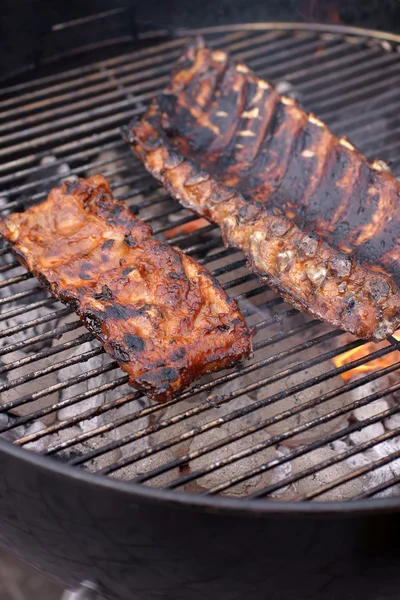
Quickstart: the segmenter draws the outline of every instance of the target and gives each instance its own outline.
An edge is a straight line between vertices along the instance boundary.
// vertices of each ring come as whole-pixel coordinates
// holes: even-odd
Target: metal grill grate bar
[[[236,434],[230,436],[221,441],[205,447],[198,451],[189,454],[178,460],[174,461],[135,479],[135,482],[144,482],[167,471],[185,464],[226,445],[243,438],[257,431],[264,430],[270,425],[290,418],[295,415],[315,407],[330,399],[357,387],[355,383],[338,389],[329,395],[321,396],[293,410],[286,411],[273,418],[267,419],[258,424]],[[251,456],[264,449],[291,438],[320,424],[322,420],[318,419],[294,430],[289,430],[284,434],[270,438],[263,443],[253,446],[244,452],[230,455],[228,459],[223,459],[216,463],[212,463],[205,469],[190,474],[175,481],[167,486],[173,489],[233,463],[247,456]],[[224,490],[253,476],[262,471],[257,471],[257,473],[249,472],[237,479],[229,482],[220,487],[210,489],[208,493],[212,494]],[[353,404],[345,407],[340,414],[346,414],[354,408]],[[331,415],[340,416],[339,412],[331,412],[326,417],[326,422],[335,417]],[[297,386],[290,389],[290,393],[294,393],[301,388]],[[275,397],[271,396],[268,401],[276,401]],[[304,454],[311,450],[306,445]],[[375,378],[379,377],[382,373],[376,372]],[[399,366],[390,367],[390,372]],[[347,365],[343,372],[351,368]],[[281,464],[275,462],[271,467]],[[363,405],[361,400],[357,406]],[[342,430],[339,437],[343,435]],[[233,418],[236,416],[232,412]],[[327,442],[324,440],[322,445]]]
[[[0,339],[20,332],[34,327],[40,324],[46,323],[54,319],[57,319],[69,314],[72,314],[73,311],[69,308],[64,308],[57,311],[55,311],[49,315],[45,315],[36,319],[27,322],[21,325],[12,327],[1,331],[0,334]]]
[[[316,442],[281,459],[277,459],[273,464],[266,464],[262,470],[264,471],[275,466],[283,464],[294,458],[301,456],[328,443],[336,441],[342,437],[343,433],[350,433],[355,431],[362,426],[368,426],[381,421],[381,417],[373,417],[375,418],[366,419],[356,424],[350,426],[338,433],[327,436],[323,443]],[[283,480],[278,484],[272,485],[253,495],[252,498],[261,498],[276,491],[280,488],[303,478],[303,474],[314,474],[320,471],[319,466],[311,470],[304,470],[299,474]],[[239,482],[239,477],[234,481],[232,480],[229,484],[221,485],[210,491],[211,493],[221,492],[222,488],[226,489]],[[375,395],[368,397],[369,403],[378,398],[381,398],[395,390],[394,388],[386,390],[379,395]],[[348,452],[347,456],[353,456],[358,454],[363,448],[361,444],[356,448]],[[396,413],[396,409],[391,409],[386,412],[384,416],[389,416]],[[366,473],[374,469],[374,465],[361,470]],[[342,478],[343,483],[353,478],[349,475]],[[246,478],[253,477],[256,473],[256,469],[253,473],[248,473]],[[338,464],[337,456],[336,459],[328,464]],[[375,446],[377,442],[376,439],[369,447]]]
[[[86,333],[74,339],[56,346],[57,347],[50,348],[17,360],[12,363],[7,364],[0,367],[0,373],[2,374],[13,370],[39,360],[56,354],[75,347],[83,344],[94,339],[92,333]]]
[[[63,361],[45,369],[39,370],[33,374],[24,376],[18,380],[14,380],[5,385],[0,387],[2,391],[29,381],[35,377],[38,377],[46,373],[52,372],[75,362],[83,362],[92,356],[98,355],[104,351],[101,347],[91,352],[86,353],[78,357]],[[255,325],[256,330],[260,330],[271,324],[282,321],[282,315],[274,315],[276,316],[264,320]],[[18,367],[29,362],[33,362],[33,357],[29,357],[29,360],[17,361],[4,367],[4,371],[8,371]],[[265,303],[265,307],[271,307],[281,303],[281,299],[273,299],[272,301]],[[42,358],[56,352],[52,351],[42,352],[37,354],[37,359]],[[12,409],[20,404],[11,403],[3,406],[4,410]],[[69,324],[74,325],[74,329],[82,325],[79,321]],[[290,317],[298,312],[293,309],[287,313]],[[248,309],[248,313],[255,312],[254,309]],[[228,283],[231,286],[235,285],[235,281]],[[74,384],[75,380],[74,377],[71,381],[70,385]],[[42,390],[42,392],[46,391],[45,395],[51,392],[47,390]],[[89,334],[89,339],[93,339],[93,335]],[[71,313],[70,309],[65,309],[69,312],[67,314]],[[14,424],[9,427],[14,428]],[[34,342],[37,343],[37,338]]]
[[[0,393],[9,390],[50,373],[58,371],[64,368],[80,362],[85,362],[94,357],[104,353],[103,348],[97,348],[76,356],[74,356],[58,363],[55,363],[44,368],[38,370],[28,375],[11,380],[6,384],[0,385]]]
[[[168,79],[168,74],[148,80],[146,79],[141,83],[130,87],[124,88],[125,94],[128,93],[128,97],[119,102],[112,104],[108,103],[103,108],[93,109],[89,111],[78,114],[77,118],[84,121],[100,115],[102,111],[113,112],[118,108],[122,108],[150,98],[155,91],[142,94],[146,87],[151,87],[156,88],[166,83]],[[9,138],[3,135],[3,141],[12,140],[19,136],[27,137],[45,131],[46,127],[52,129],[68,124],[68,134],[74,133],[75,129],[70,127],[76,118],[72,116],[57,121],[53,119],[33,129],[25,129],[18,134],[14,134]],[[253,66],[259,67],[261,61],[263,65],[267,64],[271,61],[276,62],[285,57],[291,50],[290,48],[281,53],[270,52],[266,57],[262,56],[251,61],[250,58],[254,53],[259,55],[257,48],[238,55],[239,58],[244,57]],[[296,53],[302,50],[317,47],[321,42],[318,40],[313,40],[304,46],[302,38],[291,40],[292,44],[296,44]],[[15,150],[16,151],[23,149],[29,148],[29,142],[7,148],[5,153]],[[285,63],[288,68],[292,68],[302,61],[301,56],[294,60]],[[274,76],[276,69],[272,68],[268,68],[269,77]],[[334,40],[324,40],[324,44],[329,45],[337,42]],[[36,148],[41,139],[36,137],[34,141]],[[170,63],[167,63],[165,70],[170,69]],[[104,119],[104,124],[109,124],[110,120]],[[132,93],[134,94],[139,93],[139,95],[129,98]],[[220,40],[220,45],[225,46]],[[273,50],[273,42],[270,49]],[[106,100],[110,99],[107,94]],[[343,47],[347,45],[342,43]],[[2,152],[0,148],[0,157]]]
[[[0,306],[3,305],[28,297],[34,294],[42,291],[42,288],[39,286],[35,286],[29,290],[18,292],[12,295],[5,298],[1,298],[0,301]]]
[[[273,318],[261,322],[256,326],[259,330],[268,326],[274,323],[282,321],[282,317],[277,315]],[[10,410],[20,405],[20,401],[14,401],[2,406],[6,410]],[[47,388],[40,391],[40,396],[48,395],[55,389],[51,388]],[[4,430],[9,430],[15,428],[18,424],[17,420],[12,423],[8,424]],[[72,378],[65,382],[67,387],[69,387],[77,382],[77,378]],[[36,433],[32,439],[35,440],[46,435],[45,431]],[[31,395],[24,399],[25,403],[34,401],[38,396]],[[230,377],[237,378],[237,372],[230,375],[223,377],[223,381],[228,381]],[[102,372],[103,367],[100,368],[91,372],[93,377]],[[254,349],[256,352],[259,347],[263,347],[264,342],[254,345]],[[191,395],[198,392],[198,388],[197,387],[191,392],[185,393]],[[292,316],[298,312],[292,309],[287,316]],[[213,387],[222,381],[219,379],[213,383]],[[249,372],[247,368],[242,369],[242,374]],[[110,364],[116,365],[116,363],[114,362]],[[137,397],[141,396],[138,392]],[[94,412],[95,414],[97,411],[97,407]],[[260,368],[264,364],[260,364]],[[82,420],[81,416],[80,420]]]
[[[359,477],[391,462],[400,456],[400,450],[378,460],[372,465],[360,469],[344,477],[340,480],[334,481],[322,488],[317,492],[310,493],[304,496],[302,500],[308,500],[316,498],[337,487],[355,478]],[[395,438],[397,435],[397,431],[391,431],[379,436],[373,440],[360,445],[357,449],[356,453],[354,449],[339,454],[336,458],[336,463],[340,462],[355,455],[372,448],[378,444]],[[380,418],[371,419],[369,425],[373,422],[380,422],[384,417],[388,417],[399,412],[394,409],[389,409],[380,415]],[[332,464],[331,460],[318,465],[318,470],[322,470]]]
[[[310,72],[309,68],[299,70],[288,77],[291,82],[299,84],[303,92],[313,93],[314,90],[319,90],[322,86],[338,80],[336,66],[340,67],[340,76],[344,79],[362,74],[366,71],[370,71],[375,68],[381,68],[391,64],[397,60],[397,56],[389,53],[383,55],[381,49],[377,47],[367,48],[362,47],[360,52],[357,46],[357,51],[347,52],[345,56],[341,56],[333,62],[331,60],[328,65],[333,69],[326,72],[326,64],[316,64],[312,69],[312,77],[309,76]],[[323,75],[316,76],[319,72]],[[346,67],[347,63],[350,66]]]
[[[209,398],[207,402],[199,405],[167,421],[159,423],[157,430],[175,424],[180,420],[188,418],[208,411],[212,408],[231,401],[231,395],[224,395],[213,398]],[[259,362],[246,368],[241,369],[233,374],[233,380],[240,376],[257,370],[264,366],[273,364],[283,358],[297,353],[301,351],[302,346],[300,345],[291,349]],[[117,447],[114,443],[109,443],[101,448],[93,451],[82,457],[74,459],[71,464],[81,464],[85,462]],[[132,435],[121,438],[118,442],[119,446],[125,445],[142,437],[147,434],[147,430],[142,430]],[[279,334],[260,343],[260,347],[265,347],[274,343],[275,341],[284,339],[284,334]],[[132,457],[120,461],[118,464],[110,466],[110,472],[117,470],[133,462]],[[239,395],[250,389],[256,389],[264,384],[262,383],[248,386],[240,391]],[[222,378],[224,382],[229,381],[228,376],[218,379],[207,387],[209,389],[215,386],[216,382],[221,383]],[[314,345],[320,343],[326,339],[326,335],[311,342]],[[157,451],[157,446],[152,446],[147,452],[146,456]],[[218,427],[224,422],[219,420],[213,426]],[[175,443],[182,441],[181,435]],[[255,404],[247,410],[255,409]],[[170,440],[168,443],[170,448],[173,444]],[[274,381],[271,377],[268,382]],[[196,435],[200,431],[196,429]]]
[[[97,125],[99,126],[102,124],[99,122],[97,123],[96,121],[96,127]],[[290,74],[288,78],[290,79]],[[271,76],[270,70],[269,73]],[[37,143],[37,140],[34,141]],[[55,135],[57,135],[56,133]],[[268,76],[268,73],[267,74]],[[26,133],[25,134],[26,136]]]
[[[381,492],[384,492],[393,487],[398,485],[400,482],[400,476],[397,476],[388,481],[382,483],[363,493],[358,495],[353,498],[355,500],[360,500],[365,499],[376,496]]]
[[[84,373],[69,379],[69,380],[50,386],[39,391],[22,397],[18,400],[8,402],[3,404],[3,411],[11,411],[18,407],[36,400],[52,393],[72,386],[100,375],[118,367],[117,362],[111,362],[111,363]],[[0,428],[0,434],[14,428],[14,423]]]
[[[258,408],[265,406],[269,399],[257,402],[248,407],[232,412],[227,416],[209,423],[202,427],[191,430],[185,435],[185,439],[196,436],[215,427],[219,427],[224,423],[242,417],[246,414],[253,412]],[[165,443],[153,446],[148,450],[144,452],[136,454],[126,459],[103,470],[102,473],[110,473],[158,451],[168,448],[181,442],[182,436],[169,440]],[[177,466],[187,464],[189,460],[210,452],[214,445],[191,455],[187,455],[181,459],[152,471],[137,479],[139,481],[144,481],[171,469],[172,465]],[[260,428],[249,427],[237,437],[234,435],[224,440],[224,445],[246,436]],[[230,461],[233,455],[225,461],[221,460],[204,470],[202,474],[209,472],[223,466],[224,463],[229,464],[235,460]],[[198,478],[200,474],[193,474],[180,478],[179,484],[170,487],[176,487],[182,484]],[[283,436],[275,436],[272,440],[271,445],[286,437],[291,437],[290,432]],[[226,397],[218,397],[215,405],[220,405],[228,400]],[[74,464],[81,464],[80,458],[75,460]],[[265,421],[263,425],[260,429],[264,428],[269,422]],[[268,383],[271,383],[274,379],[270,378]],[[255,447],[248,451],[252,453]],[[216,448],[221,447],[217,443]],[[279,395],[279,400],[283,397]],[[306,365],[305,361],[302,366]]]
[[[181,48],[152,58],[145,61],[141,61],[140,66],[136,63],[125,65],[116,69],[112,69],[99,66],[99,72],[95,74],[97,78],[106,79],[101,84],[91,85],[93,76],[86,80],[79,78],[80,87],[85,83],[90,84],[77,90],[75,84],[75,89],[62,95],[50,95],[51,103],[57,106],[64,104],[64,106],[41,112],[35,115],[35,119],[28,117],[18,119],[14,118],[20,114],[38,111],[42,108],[48,109],[48,102],[41,101],[24,105],[18,108],[13,108],[0,114],[0,119],[16,119],[11,122],[9,120],[0,126],[0,131],[6,131],[12,127],[19,128],[25,127],[32,122],[40,121],[74,112],[81,108],[103,104],[111,100],[120,98],[125,96],[127,92],[132,93],[133,88],[126,88],[127,84],[131,84],[139,80],[145,80],[155,83],[158,74],[168,75],[173,62],[178,58]],[[227,44],[231,36],[225,36],[216,43],[222,47]],[[91,96],[86,100],[76,101],[79,97]],[[234,51],[238,44],[231,44],[230,48]],[[116,89],[110,92],[110,82]],[[258,40],[254,38],[253,43],[257,44]],[[261,36],[261,40],[265,40],[265,36]],[[210,45],[215,46],[216,41]],[[248,40],[245,45],[249,45]],[[157,63],[162,63],[156,67]],[[148,66],[152,68],[142,68]]]
[[[62,72],[48,77],[40,78],[26,83],[4,88],[0,90],[0,95],[10,95],[11,97],[0,104],[0,107],[11,106],[15,103],[15,92],[19,92],[30,87],[37,87],[38,89],[34,92],[18,95],[18,99],[23,102],[37,96],[50,95],[65,88],[53,85],[47,86],[43,84],[52,84],[57,81],[68,80],[61,86],[67,86],[76,87],[81,85],[86,82],[85,75],[89,74],[95,79],[101,77],[107,70],[111,69],[117,65],[124,65],[131,69],[137,68],[139,69],[150,64],[157,60],[157,56],[164,56],[171,48],[180,48],[190,39],[187,37],[181,37],[181,38],[165,42],[140,50],[136,50],[107,60],[101,61],[82,67]],[[227,41],[233,41],[248,37],[253,34],[246,31],[239,32],[231,32],[216,36],[210,40],[210,44],[218,45]],[[283,34],[275,32],[270,32],[269,40]]]
[[[7,271],[17,267],[21,265],[20,264],[18,261],[14,261],[7,264],[0,266],[0,273],[3,273]]]
[[[207,384],[195,387],[194,389],[184,393],[178,399],[170,401],[161,405],[157,405],[155,410],[160,410],[168,405],[175,403],[179,400],[190,397],[195,394],[212,388],[219,384],[224,383],[239,376],[253,371],[269,363],[262,362],[255,366],[252,365],[241,369],[233,373],[221,377]],[[34,441],[43,437],[49,433],[45,430],[29,435],[29,441]],[[259,347],[264,347],[273,343],[274,340],[271,338],[258,344]],[[5,430],[9,430],[15,427],[15,422],[6,426]],[[69,426],[72,422],[68,421],[59,425],[59,427]],[[69,380],[68,385],[73,385],[77,378],[73,378]],[[108,445],[106,450],[100,449],[98,455],[102,454],[108,450]],[[253,345],[256,352],[258,348],[257,344]],[[50,393],[54,390],[47,391],[51,388],[47,388],[46,393]],[[210,409],[212,405],[210,404],[205,405]],[[118,443],[123,446],[122,439]],[[138,392],[137,397],[142,396]],[[85,456],[84,462],[87,460]],[[34,396],[33,400],[37,398]]]
[[[0,321],[7,320],[18,315],[27,313],[43,306],[46,306],[57,301],[53,298],[45,298],[45,299],[26,305],[21,306],[21,307],[10,310],[0,315]],[[3,333],[0,331],[0,335]]]
[[[355,431],[362,426],[365,427],[381,421],[382,418],[389,416],[398,412],[395,408],[387,410],[380,416],[373,417],[351,425],[344,430],[348,433]],[[316,442],[307,447],[292,453],[292,455],[284,458],[274,464],[282,464],[288,460],[292,459],[321,446],[321,442]],[[379,443],[379,438],[374,438],[376,439],[365,445],[361,444],[346,453],[347,457],[356,455],[366,447],[372,447]],[[399,384],[369,397],[365,399],[371,402],[388,394],[399,389]],[[256,498],[260,498],[277,490],[280,486],[271,485],[251,497]],[[304,470],[302,473],[288,478],[284,481],[284,485],[295,482],[303,477],[303,473],[308,473]],[[327,436],[325,443],[329,443],[338,440],[341,436],[342,432]],[[366,473],[371,470],[371,466],[361,471]],[[343,483],[349,476],[349,481],[352,477],[350,475],[342,478]],[[387,438],[395,435],[392,431],[392,434],[388,434]],[[319,468],[313,470],[313,473],[318,472]],[[220,485],[218,491],[222,491]],[[379,462],[377,461],[372,467],[373,467]],[[267,465],[270,467],[275,465]],[[336,459],[334,462],[337,463]]]
[[[11,189],[7,190],[7,196],[10,197],[33,190],[42,184],[47,184],[48,186],[57,184],[59,180],[59,174],[52,177],[46,177],[45,179],[39,180],[15,187]],[[104,160],[92,161],[90,167],[93,169],[105,166],[111,162],[115,161],[115,159],[112,160],[108,159],[102,159]],[[69,176],[82,174],[85,170],[86,165],[84,165],[70,170]],[[129,157],[131,153],[128,151],[123,151],[118,156],[118,161]],[[45,193],[34,196],[34,199],[40,199],[41,197],[45,197]],[[117,170],[109,171],[109,175],[114,175]],[[115,144],[111,147],[119,147],[120,145]],[[62,165],[62,161],[58,161],[58,165]],[[52,166],[56,164],[52,162]],[[39,169],[33,170],[37,172]],[[92,152],[94,155],[96,152]]]
[[[33,355],[29,356],[24,359],[19,359],[0,368],[0,373],[11,371],[21,366],[35,362],[43,358],[62,351],[70,346],[68,344],[64,345],[64,344],[49,350],[43,351]],[[245,317],[253,314],[258,310],[263,308],[265,309],[272,308],[284,302],[281,298],[275,298],[256,307],[249,307],[242,311]],[[253,297],[265,291],[269,288],[264,287],[260,287],[235,297],[238,301]],[[81,342],[89,341],[94,339],[93,335],[89,333],[84,336],[80,336]],[[271,322],[282,322],[282,316],[280,315],[273,315]],[[74,330],[83,324],[79,321],[73,321]],[[268,319],[260,322],[258,328],[264,327],[265,323],[269,322]],[[38,339],[43,342],[43,337],[36,336],[34,343],[38,343]],[[228,286],[235,286],[235,281],[229,282]],[[42,302],[54,301],[54,299],[47,299]],[[293,315],[298,313],[293,309]]]
[[[67,332],[82,326],[81,321],[76,321],[56,328],[50,332],[34,336],[22,341],[7,345],[0,349],[0,356],[10,353],[23,348],[24,350],[28,347],[42,342],[48,340],[56,339],[60,336]],[[4,405],[2,410],[5,410]]]
[[[39,134],[47,129],[61,128],[66,122],[65,115],[71,112],[77,115],[69,114],[69,125],[77,119],[84,121],[104,112],[111,112],[116,108],[123,108],[129,99],[135,103],[152,97],[154,90],[167,83],[172,62],[179,56],[179,51],[172,54],[163,54],[158,58],[163,64],[150,69],[140,70],[136,73],[119,77],[119,71],[102,70],[102,75],[106,80],[102,84],[85,88],[80,91],[75,90],[63,96],[49,96],[56,105],[66,101],[68,106],[57,109],[51,109],[39,114],[35,114],[35,118],[29,117],[18,121],[8,122],[8,128],[12,126],[24,129],[9,136],[2,136],[2,143]],[[30,112],[40,108],[42,103],[38,105],[27,105],[18,111]],[[8,118],[15,115],[15,107],[12,111],[0,114],[0,118]],[[95,96],[75,103],[77,97],[90,94]],[[35,123],[43,118],[44,124],[27,128],[32,121]],[[229,40],[230,36],[219,41],[219,45],[223,47]],[[76,112],[80,109],[91,108],[90,112]],[[149,89],[153,89],[153,92],[142,93]],[[59,115],[63,116],[60,120],[55,119]],[[143,80],[139,83],[133,83],[139,79]],[[50,102],[46,101],[46,110]],[[105,92],[111,88],[117,89]],[[111,100],[117,100],[113,105]],[[136,71],[135,66],[130,67]]]

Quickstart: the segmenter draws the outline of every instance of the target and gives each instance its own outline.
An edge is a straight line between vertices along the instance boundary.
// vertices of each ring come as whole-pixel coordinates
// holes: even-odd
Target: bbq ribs
[[[170,83],[163,93],[155,99],[142,119],[135,121],[123,132],[135,154],[172,195],[185,206],[219,225],[226,245],[241,249],[247,257],[250,268],[295,307],[361,338],[378,341],[386,338],[400,326],[399,218],[400,184],[380,161],[371,164],[344,138],[337,139],[319,119],[306,113],[290,98],[280,97],[271,85],[258,78],[243,64],[230,61],[225,52],[209,50],[200,37],[194,42],[188,46],[174,68]]]
[[[165,400],[176,394],[202,374],[235,365],[250,354],[250,334],[234,300],[230,299],[209,272],[180,250],[151,238],[151,228],[134,216],[125,203],[113,198],[107,181],[102,175],[56,187],[44,203],[30,208],[25,213],[14,213],[0,221],[0,234],[12,244],[13,250],[23,265],[32,272],[53,295],[74,308],[87,327],[104,345],[105,350],[128,373],[130,384],[158,400]]]

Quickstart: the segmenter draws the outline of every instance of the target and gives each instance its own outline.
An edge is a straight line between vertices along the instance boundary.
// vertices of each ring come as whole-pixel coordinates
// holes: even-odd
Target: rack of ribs
[[[202,374],[235,365],[250,354],[250,334],[235,301],[229,298],[211,274],[179,249],[151,238],[151,228],[134,216],[125,203],[114,199],[106,179],[99,174],[88,179],[64,184],[54,189],[44,203],[31,207],[23,213],[14,213],[0,221],[0,235],[11,243],[14,252],[22,264],[34,274],[53,295],[74,309],[90,331],[102,342],[106,351],[129,374],[129,383],[160,402],[172,397]]]
[[[399,259],[400,184],[380,160],[370,164],[346,138],[337,139],[324,123],[298,106],[291,98],[280,97],[270,84],[258,78],[245,64],[232,62],[224,51],[208,49],[202,39],[198,38],[187,47],[174,68],[169,85],[152,103],[147,113],[124,130],[123,135],[131,145],[134,153],[173,196],[186,207],[217,224],[221,229],[225,245],[241,249],[247,258],[249,267],[285,299],[297,308],[361,338],[377,341],[387,338],[400,326]]]

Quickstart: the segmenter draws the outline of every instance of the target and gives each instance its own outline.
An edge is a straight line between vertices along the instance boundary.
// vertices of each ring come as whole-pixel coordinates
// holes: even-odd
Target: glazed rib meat
[[[178,249],[151,238],[151,228],[134,216],[125,203],[114,199],[106,179],[99,174],[86,180],[65,184],[52,190],[46,202],[30,208],[25,212],[12,214],[0,222],[0,234],[12,244],[13,250],[23,265],[32,272],[53,295],[74,308],[87,327],[103,344],[106,351],[128,373],[130,385],[144,391],[151,398],[162,401],[176,394],[202,374],[235,365],[250,354],[250,334],[234,300],[228,298],[217,281],[195,261]]]
[[[380,161],[370,164],[345,138],[337,139],[319,119],[306,113],[290,98],[280,97],[271,85],[260,79],[243,64],[230,61],[225,52],[208,50],[201,38],[188,46],[174,68],[170,83],[141,120],[133,122],[124,133],[136,155],[169,192],[185,206],[220,226],[226,246],[240,248],[247,257],[250,268],[295,307],[361,338],[378,341],[386,338],[400,326],[400,244],[400,184]]]

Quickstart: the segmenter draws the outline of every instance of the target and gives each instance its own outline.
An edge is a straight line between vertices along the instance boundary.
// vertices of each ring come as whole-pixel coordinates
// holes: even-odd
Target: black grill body
[[[139,487],[134,488],[105,478],[89,478],[75,469],[72,475],[70,470],[32,454],[22,457],[20,452],[0,442],[0,482],[1,544],[46,575],[73,589],[85,580],[94,581],[106,600],[199,600],[205,598],[209,600],[294,600],[336,600],[341,597],[356,600],[397,600],[400,580],[400,516],[392,500],[380,501],[379,514],[371,500],[369,513],[353,505],[352,513],[346,515],[347,506],[328,505],[268,506],[234,500],[200,502],[180,495],[155,492],[149,495]]]

